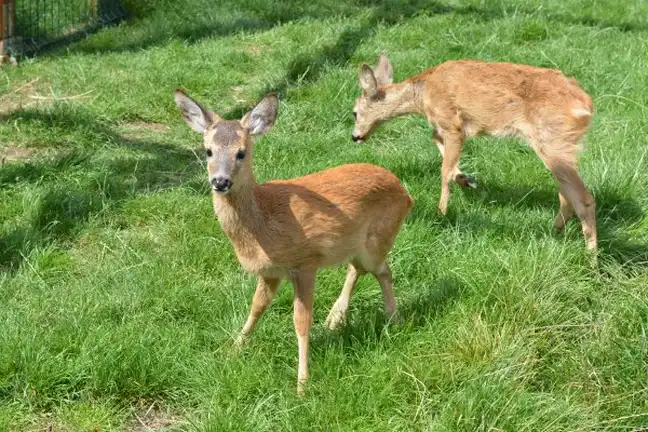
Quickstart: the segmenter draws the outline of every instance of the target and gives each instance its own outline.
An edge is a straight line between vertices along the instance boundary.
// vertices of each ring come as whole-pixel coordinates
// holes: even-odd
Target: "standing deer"
[[[438,206],[441,213],[446,215],[451,180],[464,187],[476,187],[475,181],[459,169],[459,160],[465,138],[483,134],[499,137],[517,137],[527,141],[554,176],[559,184],[559,209],[554,225],[557,232],[561,232],[575,211],[580,220],[588,249],[595,251],[597,247],[595,212],[595,202],[579,175],[578,164],[579,142],[588,130],[593,113],[593,103],[588,94],[581,89],[575,79],[564,76],[560,71],[510,63],[492,63],[470,60],[448,61],[398,83],[393,83],[393,69],[386,55],[382,52],[374,69],[364,63],[360,70],[360,85],[362,92],[355,102],[354,111],[355,124],[352,135],[353,141],[362,141],[384,120],[411,113],[423,113],[434,130],[433,139],[442,156],[441,193]]]
[[[384,299],[384,309],[389,319],[397,317],[397,307],[392,288],[392,274],[387,261],[387,255],[404,220],[413,205],[413,201],[395,175],[384,168],[367,164],[348,164],[290,180],[277,180],[257,185],[253,174],[252,161],[255,139],[262,136],[273,126],[278,110],[278,98],[270,93],[239,121],[227,121],[206,110],[183,91],[175,90],[175,101],[188,125],[203,136],[215,213],[223,230],[231,242],[241,266],[247,271],[260,276],[249,315],[237,339],[237,346],[242,345],[272,300],[282,279],[290,280],[294,287],[294,323],[298,344],[298,393],[302,395],[308,376],[308,355],[309,333],[312,325],[314,285],[317,269],[349,262],[345,283],[326,320],[326,325],[333,330],[345,321],[351,295],[359,276],[369,272],[379,281]]]

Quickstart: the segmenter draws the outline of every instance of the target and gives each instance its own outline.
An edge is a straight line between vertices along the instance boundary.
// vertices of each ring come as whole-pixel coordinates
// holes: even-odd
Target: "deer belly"
[[[284,278],[288,276],[289,272],[289,268],[287,267],[275,264],[268,261],[261,260],[241,259],[239,256],[239,263],[246,272],[264,277],[275,278]]]

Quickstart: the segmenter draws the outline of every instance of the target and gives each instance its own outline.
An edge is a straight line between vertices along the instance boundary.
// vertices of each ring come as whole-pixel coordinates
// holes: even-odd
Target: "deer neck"
[[[384,115],[386,119],[404,115],[423,112],[423,82],[404,81],[400,83],[386,85],[381,88],[385,95],[385,104],[386,108]]]
[[[222,228],[231,241],[236,244],[242,242],[248,242],[257,237],[258,231],[262,229],[263,225],[263,218],[256,198],[255,191],[256,183],[252,174],[236,179],[239,184],[234,191],[225,195],[220,195],[213,192],[212,195],[215,215],[216,215]]]

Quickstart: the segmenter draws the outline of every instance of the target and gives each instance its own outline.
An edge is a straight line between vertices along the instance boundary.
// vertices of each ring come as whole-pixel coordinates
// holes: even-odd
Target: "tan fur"
[[[579,86],[575,79],[566,77],[560,71],[512,63],[492,63],[470,60],[448,61],[396,84],[392,83],[392,66],[382,53],[374,70],[363,64],[360,74],[360,84],[363,91],[353,107],[356,120],[353,133],[354,140],[365,139],[381,121],[397,116],[412,113],[422,113],[435,129],[433,139],[443,157],[441,195],[438,209],[445,215],[449,196],[449,185],[453,180],[463,186],[473,186],[471,179],[459,170],[459,160],[465,138],[483,134],[499,137],[515,137],[527,141],[559,183],[560,210],[555,220],[555,229],[560,232],[575,210],[582,223],[583,232],[589,249],[596,250],[597,242],[594,199],[586,188],[578,172],[579,142],[588,130],[594,110],[591,98]]]
[[[339,264],[363,253],[367,241],[375,237],[382,238],[380,255],[383,259],[396,233],[388,225],[394,222],[390,219],[385,222],[385,213],[400,220],[403,211],[409,208],[409,197],[395,176],[384,168],[367,164],[349,164],[291,180],[277,180],[258,185],[250,178],[248,184],[240,186],[237,193],[223,196],[213,193],[215,211],[224,230],[232,242],[238,258],[245,270],[262,276],[288,278],[292,269],[305,267],[318,268]]]
[[[349,262],[347,281],[327,320],[327,325],[333,329],[344,321],[353,287],[359,274],[371,273],[377,278],[383,291],[386,312],[390,318],[397,313],[387,255],[404,220],[413,205],[413,201],[395,175],[386,169],[371,164],[348,164],[290,180],[277,180],[257,185],[252,172],[252,154],[254,143],[247,124],[254,122],[256,108],[236,125],[226,122],[206,111],[195,109],[186,95],[180,94],[179,107],[190,115],[184,117],[192,127],[209,118],[215,119],[213,123],[207,122],[204,132],[204,146],[212,152],[208,162],[210,178],[220,169],[222,173],[231,173],[232,187],[228,194],[213,192],[214,211],[224,231],[230,240],[243,269],[259,276],[259,281],[248,318],[236,343],[242,344],[272,300],[282,279],[290,280],[295,288],[294,319],[299,348],[298,390],[300,394],[308,377],[307,359],[309,334],[312,323],[313,289],[316,271],[323,267]],[[243,161],[236,161],[235,154],[243,149],[248,154]],[[198,122],[188,118],[197,113]]]

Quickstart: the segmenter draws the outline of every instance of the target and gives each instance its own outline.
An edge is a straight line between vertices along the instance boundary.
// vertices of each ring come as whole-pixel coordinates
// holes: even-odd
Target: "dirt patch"
[[[122,132],[120,135],[120,139],[127,141],[133,139],[142,138],[154,133],[164,133],[171,129],[167,125],[159,123],[142,121],[136,121],[127,123],[122,126]]]
[[[169,128],[167,125],[159,123],[139,121],[140,122],[133,122],[127,124],[127,128],[137,130],[149,130],[155,132],[165,132],[169,130]]]
[[[246,46],[245,51],[250,54],[254,55],[258,55],[264,52],[267,48],[267,46],[261,45],[251,44]]]
[[[155,401],[147,407],[139,410],[135,414],[128,431],[135,432],[171,431],[172,431],[185,423],[180,417],[175,415],[157,403]]]
[[[72,432],[76,429],[72,427],[59,421],[53,417],[52,413],[47,413],[42,415],[38,418],[33,420],[29,425],[25,425],[21,430],[28,432]]]
[[[0,148],[0,165],[4,165],[6,163],[24,160],[30,158],[34,153],[34,149],[21,147],[17,147],[10,145]]]

